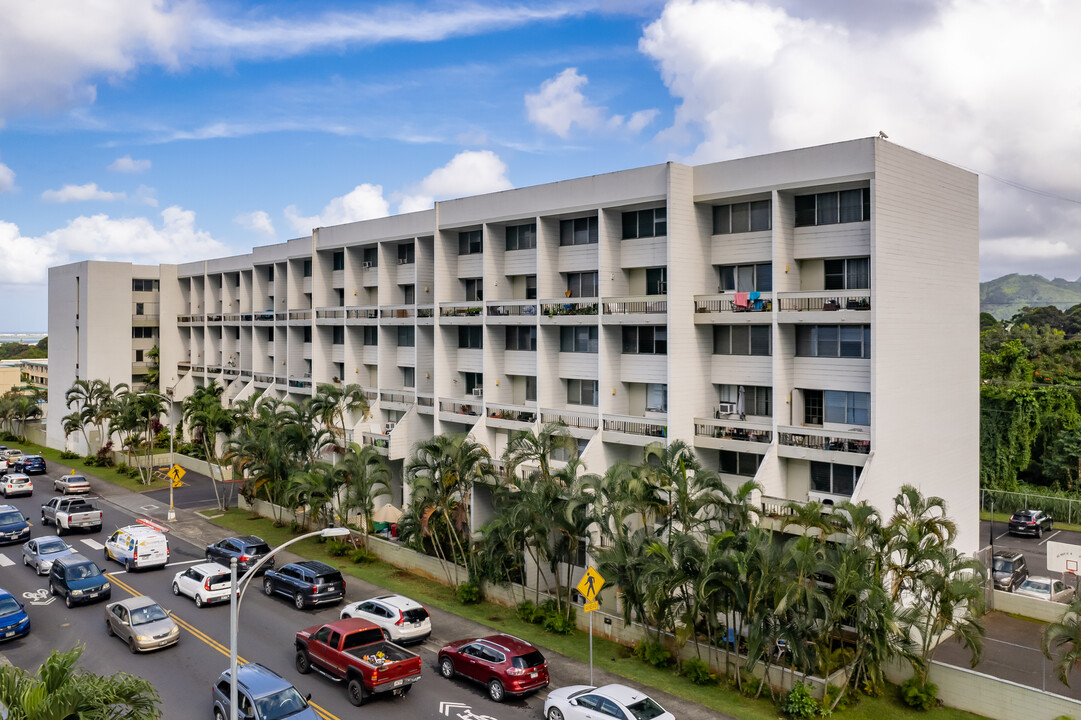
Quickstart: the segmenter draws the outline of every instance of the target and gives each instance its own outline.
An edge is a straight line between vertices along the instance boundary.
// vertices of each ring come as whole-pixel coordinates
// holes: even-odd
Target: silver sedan
[[[56,536],[42,536],[30,540],[24,543],[22,547],[23,565],[33,567],[38,575],[47,575],[51,569],[54,560],[60,557],[73,554],[75,550],[63,540]]]
[[[85,477],[78,475],[65,475],[54,480],[54,490],[66,495],[70,493],[88,493],[92,490],[90,484]]]
[[[176,644],[179,640],[179,627],[167,611],[147,596],[136,596],[108,604],[105,609],[106,631],[111,636],[115,635],[126,641],[132,653],[157,649]]]

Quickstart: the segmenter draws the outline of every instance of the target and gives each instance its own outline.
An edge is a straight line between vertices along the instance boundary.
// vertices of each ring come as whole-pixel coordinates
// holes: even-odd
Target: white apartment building
[[[238,256],[156,267],[87,262],[50,269],[50,403],[58,403],[75,377],[129,382],[145,372],[145,350],[160,344],[161,388],[180,400],[202,383],[223,382],[228,402],[265,393],[299,400],[321,382],[357,383],[365,388],[374,412],[356,423],[353,437],[385,453],[399,475],[414,443],[439,432],[467,432],[499,457],[512,433],[557,420],[566,424],[589,471],[600,472],[618,460],[640,461],[647,443],[682,439],[733,485],[754,477],[764,490],[754,501],[768,508],[789,501],[865,499],[885,509],[905,482],[946,499],[960,529],[959,549],[971,553],[978,545],[978,235],[977,176],[880,139],[871,138],[692,167],[671,163],[436,203],[435,209],[314,230],[312,235]],[[49,444],[64,445],[60,412],[51,412]],[[478,522],[492,511],[482,488],[472,508]],[[400,479],[393,501],[404,501]]]

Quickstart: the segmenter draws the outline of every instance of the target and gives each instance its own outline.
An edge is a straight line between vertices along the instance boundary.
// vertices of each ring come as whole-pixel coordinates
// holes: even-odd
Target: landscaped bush
[[[467,580],[456,587],[456,595],[459,602],[467,605],[480,603],[482,599],[482,593],[479,585],[471,580]]]
[[[709,665],[699,658],[691,658],[683,662],[681,672],[692,683],[696,685],[706,685],[715,681],[715,676],[710,672]]]
[[[577,628],[575,620],[575,612],[572,607],[570,617],[565,617],[561,614],[557,612],[548,614],[544,619],[542,624],[545,630],[557,635],[572,635]]]
[[[60,459],[67,460],[77,459],[80,457],[77,453],[66,450],[60,452],[59,457]]]
[[[358,548],[349,553],[349,556],[352,562],[356,564],[367,563],[371,562],[377,559],[375,555],[369,551],[363,548]]]
[[[657,668],[664,668],[669,666],[672,662],[672,655],[660,642],[644,640],[636,644],[634,652],[636,657]]]
[[[113,464],[112,449],[113,451],[113,442],[109,441],[98,450],[96,456],[97,466],[104,467],[111,467]]]
[[[342,557],[352,548],[352,544],[338,541],[329,541],[326,545],[327,552],[333,557]]]
[[[116,466],[116,471],[121,474],[127,475],[129,467],[126,463],[122,462]]]
[[[524,622],[532,623],[535,609],[533,602],[528,600],[524,600],[516,605],[516,609],[515,610],[518,618]]]
[[[930,682],[922,683],[914,676],[904,682],[900,689],[902,701],[911,708],[927,711],[937,706],[938,686]]]
[[[98,460],[97,456],[93,455],[88,455],[82,458],[83,464],[90,467],[94,467],[98,466]]]
[[[782,703],[781,711],[787,716],[793,718],[814,718],[822,714],[822,708],[819,703],[813,696],[809,685],[802,682],[796,682],[792,689],[785,696]]]

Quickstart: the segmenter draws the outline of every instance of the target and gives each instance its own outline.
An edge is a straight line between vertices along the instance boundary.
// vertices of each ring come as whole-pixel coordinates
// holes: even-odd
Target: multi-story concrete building
[[[158,268],[84,262],[50,270],[50,345],[53,400],[77,377],[126,381],[137,376],[141,344],[160,343],[161,384],[182,398],[203,382],[222,382],[228,402],[265,393],[303,398],[320,382],[357,383],[366,389],[374,414],[354,427],[354,439],[379,447],[399,471],[414,442],[440,432],[467,432],[499,456],[512,433],[552,421],[565,422],[589,471],[601,471],[616,460],[640,460],[646,443],[682,439],[694,447],[704,463],[735,483],[754,477],[764,488],[758,502],[863,499],[886,508],[901,485],[909,482],[947,500],[965,551],[977,548],[978,426],[978,233],[976,176],[877,138],[691,167],[672,163],[437,203],[431,210],[313,230],[312,236],[253,250],[250,254]],[[148,307],[160,308],[160,339],[146,320]],[[51,419],[49,438],[61,444],[63,429]],[[478,491],[474,513],[485,515],[486,497]]]

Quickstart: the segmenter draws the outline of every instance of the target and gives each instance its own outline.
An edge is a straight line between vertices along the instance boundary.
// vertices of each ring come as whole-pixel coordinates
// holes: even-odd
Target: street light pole
[[[235,556],[230,559],[230,577],[231,583],[230,606],[230,720],[238,720],[238,705],[237,676],[238,662],[237,643],[239,610],[244,592],[259,569],[278,552],[299,541],[314,537],[333,537],[349,535],[351,531],[344,527],[329,527],[298,536],[274,548],[253,565],[238,581],[237,576],[237,560]]]

